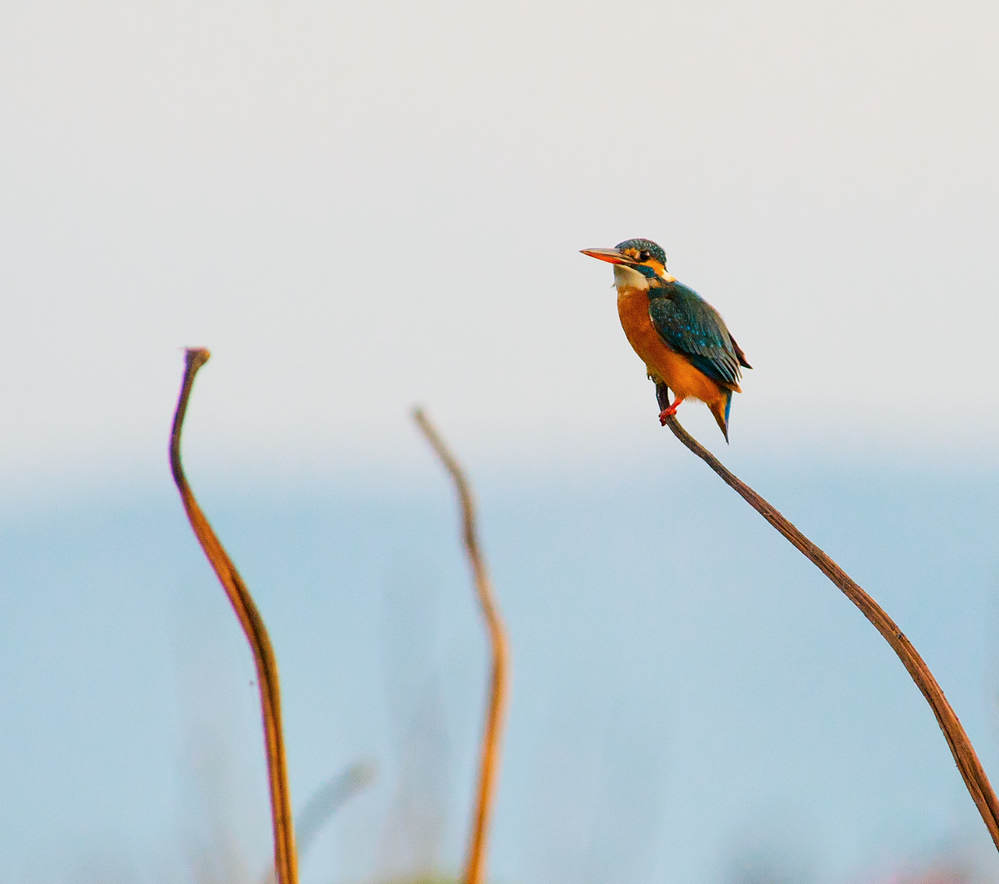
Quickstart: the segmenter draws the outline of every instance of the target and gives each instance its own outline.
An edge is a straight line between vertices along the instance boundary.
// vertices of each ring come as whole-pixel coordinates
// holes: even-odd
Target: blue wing
[[[657,331],[669,347],[685,355],[694,366],[713,379],[723,384],[737,386],[741,377],[740,364],[750,368],[741,349],[735,341],[718,312],[692,290],[675,281],[649,288],[650,316]]]

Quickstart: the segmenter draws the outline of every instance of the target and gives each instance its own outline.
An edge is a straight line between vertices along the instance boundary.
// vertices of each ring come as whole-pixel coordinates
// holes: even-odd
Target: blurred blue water
[[[482,468],[476,478],[485,546],[512,639],[514,679],[490,866],[497,882],[740,881],[762,862],[797,881],[871,881],[876,870],[952,852],[988,856],[990,842],[929,710],[889,648],[833,586],[692,457],[669,446],[660,462],[630,473],[531,475]],[[221,591],[191,536],[174,490],[165,478],[110,495],[94,492],[20,515],[12,502],[0,514],[3,611],[0,639],[2,850],[9,880],[191,880],[224,855],[254,881],[269,857],[269,828],[256,691],[250,655]],[[456,507],[442,473],[430,464],[425,482],[373,485],[361,480],[275,487],[250,470],[223,484],[193,477],[204,507],[255,595],[280,659],[293,795],[298,805],[324,780],[359,759],[374,763],[378,779],[331,820],[302,864],[302,882],[362,881],[426,865],[455,870],[463,857],[486,675],[485,642],[458,536]],[[878,598],[924,655],[975,742],[987,770],[999,777],[996,629],[998,471],[811,463],[750,463],[744,475]]]

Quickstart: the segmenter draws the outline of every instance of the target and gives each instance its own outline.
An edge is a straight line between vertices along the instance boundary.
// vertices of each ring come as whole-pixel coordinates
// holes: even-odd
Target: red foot
[[[685,397],[678,397],[670,406],[660,412],[659,418],[661,426],[666,426],[667,418],[675,415],[679,406]]]

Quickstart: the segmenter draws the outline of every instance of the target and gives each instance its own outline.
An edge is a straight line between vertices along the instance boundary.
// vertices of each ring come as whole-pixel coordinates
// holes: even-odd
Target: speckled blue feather
[[[709,377],[720,383],[738,385],[741,376],[740,365],[749,366],[718,312],[691,289],[675,281],[657,279],[653,280],[649,290],[649,312],[654,326],[667,345],[686,356],[693,365]]]

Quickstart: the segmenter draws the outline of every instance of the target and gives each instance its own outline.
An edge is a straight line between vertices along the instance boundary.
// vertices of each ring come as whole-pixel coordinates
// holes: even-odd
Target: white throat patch
[[[649,288],[649,283],[647,278],[637,271],[625,265],[613,264],[615,286],[618,288],[631,288],[645,290]]]

